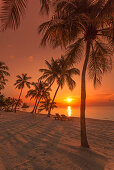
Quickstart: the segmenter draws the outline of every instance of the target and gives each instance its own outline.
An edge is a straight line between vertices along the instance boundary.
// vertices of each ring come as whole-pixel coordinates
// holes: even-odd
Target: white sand
[[[80,137],[79,118],[74,118],[70,121],[66,121],[54,120],[54,118],[49,118],[45,115],[38,115],[35,117],[29,113],[10,113],[0,112],[0,170],[113,170],[114,168],[114,122],[112,121],[95,120],[91,119],[87,119],[87,128],[88,140],[91,147],[90,149],[84,149],[80,147]]]

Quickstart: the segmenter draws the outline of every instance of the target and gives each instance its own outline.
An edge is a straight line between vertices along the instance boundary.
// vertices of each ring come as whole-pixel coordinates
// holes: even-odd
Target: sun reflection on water
[[[68,106],[67,109],[68,115],[70,118],[71,114],[71,106]]]

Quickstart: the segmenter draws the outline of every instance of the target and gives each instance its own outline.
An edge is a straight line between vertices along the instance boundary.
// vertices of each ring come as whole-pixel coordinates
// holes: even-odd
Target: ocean
[[[110,120],[114,121],[114,106],[101,106],[103,107],[99,106],[86,106],[86,118],[90,118],[104,120]],[[52,110],[52,114],[56,114],[56,113],[68,115],[74,117],[80,117],[80,108],[78,107],[73,107],[69,105],[69,106],[64,107],[60,107],[60,106]],[[30,111],[33,109],[31,108],[30,107],[28,111]],[[42,113],[47,113],[44,111],[42,111]]]

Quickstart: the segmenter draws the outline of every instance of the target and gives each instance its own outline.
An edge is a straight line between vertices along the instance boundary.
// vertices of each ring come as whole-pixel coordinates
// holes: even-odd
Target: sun
[[[67,102],[69,103],[73,100],[71,98],[67,98]]]

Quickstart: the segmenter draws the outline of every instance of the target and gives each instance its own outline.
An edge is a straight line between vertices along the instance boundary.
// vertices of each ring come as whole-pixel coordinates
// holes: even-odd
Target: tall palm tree
[[[10,76],[9,71],[8,73],[8,68],[5,64],[5,63],[0,61],[0,90],[3,89],[4,89],[4,87],[6,84],[7,78],[6,80],[5,76]]]
[[[19,97],[17,103],[15,107],[15,113],[16,111],[17,106],[22,94],[23,89],[25,86],[25,85],[29,88],[30,88],[30,84],[32,84],[27,80],[31,79],[31,77],[27,77],[27,76],[26,72],[25,74],[22,74],[22,76],[18,75],[15,77],[19,78],[15,81],[17,82],[13,84],[17,87],[16,88],[20,89],[20,92]]]
[[[52,102],[50,98],[48,99],[47,99],[43,101],[40,102],[41,105],[40,106],[38,110],[38,112],[40,112],[44,110],[48,112],[49,112],[50,107]],[[52,109],[57,108],[56,104],[57,103],[53,102],[52,107]]]
[[[63,47],[67,47],[67,51],[66,56],[70,64],[80,61],[82,56],[84,56],[84,62],[82,70],[81,83],[81,100],[80,115],[81,137],[81,146],[85,147],[89,147],[88,140],[87,142],[86,127],[85,117],[86,95],[85,79],[87,67],[88,68],[89,76],[93,79],[94,85],[101,84],[102,77],[106,71],[111,71],[112,67],[112,62],[111,58],[112,50],[112,42],[114,39],[114,35],[113,31],[114,25],[114,20],[113,16],[114,12],[113,8],[114,6],[114,0],[108,0],[105,1],[101,0],[96,1],[82,0],[73,0],[69,1],[65,0],[57,0],[54,5],[54,14],[50,20],[40,25],[39,30],[40,33],[43,33],[43,37],[40,45],[45,45],[49,42],[54,48],[59,46]],[[85,56],[84,54],[85,51]]]

